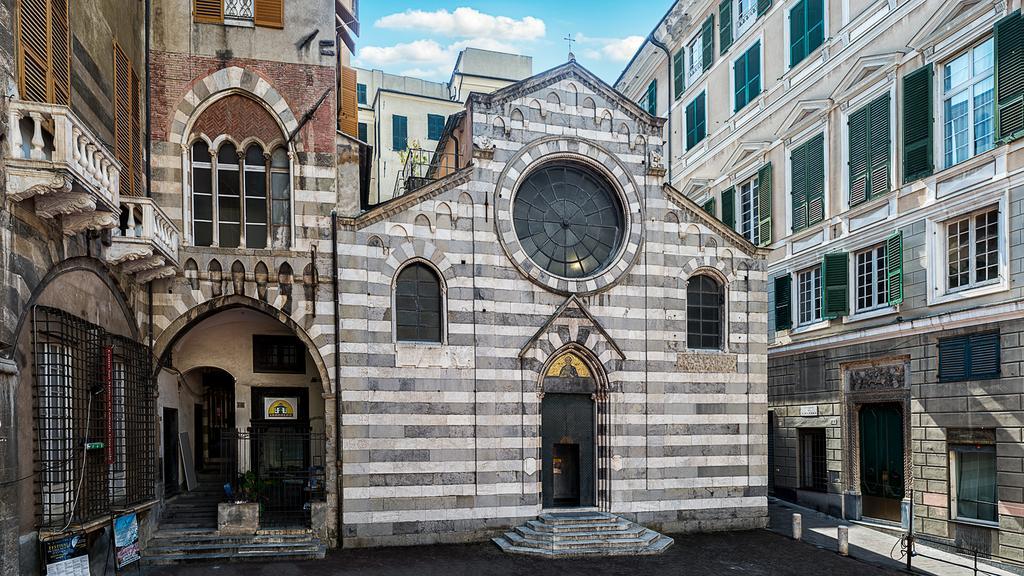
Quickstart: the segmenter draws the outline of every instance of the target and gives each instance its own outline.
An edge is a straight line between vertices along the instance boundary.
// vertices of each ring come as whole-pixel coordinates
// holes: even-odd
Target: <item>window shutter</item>
[[[278,28],[283,28],[284,4],[284,0],[254,0],[253,10],[254,24],[260,26]]]
[[[747,64],[749,51],[739,56],[734,62],[733,65],[734,83],[733,81],[734,95],[734,112],[738,112],[746,103]]]
[[[358,132],[358,112],[357,73],[354,68],[343,66],[341,72],[341,98],[339,120],[339,127],[342,132],[350,136],[356,136]]]
[[[969,337],[968,344],[968,378],[973,379],[983,379],[998,378],[1000,374],[1000,334],[995,332],[980,334],[974,334]]]
[[[50,0],[50,36],[51,52],[50,57],[51,91],[51,102],[59,105],[70,106],[70,83],[70,37],[69,14],[69,0]]]
[[[393,151],[401,151],[406,150],[408,146],[407,133],[407,117],[395,115],[393,118]]]
[[[703,210],[712,216],[715,216],[715,198],[712,197],[706,201],[703,205]]]
[[[886,269],[888,288],[888,303],[893,306],[901,304],[904,298],[903,289],[903,237],[901,231],[897,231],[886,239]]]
[[[758,205],[759,217],[758,221],[760,244],[761,246],[769,245],[772,241],[772,166],[770,162],[760,168],[758,175]]]
[[[995,70],[994,75],[996,110],[996,142],[1005,143],[1024,136],[1024,15],[1018,10],[995,23],[994,30]]]
[[[849,202],[852,207],[867,200],[868,148],[868,107],[863,107],[850,115],[848,119],[849,182],[850,190]]]
[[[731,228],[735,229],[735,187],[731,187],[721,193],[722,204],[722,222]]]
[[[133,69],[131,77],[131,132],[130,136],[132,156],[131,172],[135,195],[142,196],[146,195],[143,165],[142,134],[142,111],[141,106],[142,96],[140,79]]]
[[[685,112],[686,134],[686,149],[688,150],[693,147],[695,140],[694,135],[694,131],[696,124],[696,101],[693,101],[686,105]]]
[[[792,307],[791,278],[788,274],[774,278],[775,314],[775,327],[776,331],[789,330],[792,326]]]
[[[713,50],[714,17],[712,13],[705,21],[702,30],[702,68],[705,72],[710,69],[714,59]]]
[[[673,67],[674,98],[679,99],[682,95],[685,89],[685,76],[684,55],[684,51],[682,48],[677,51],[673,57],[672,65]]]
[[[765,15],[771,7],[772,1],[770,0],[758,0],[757,4],[758,8],[758,18]]]
[[[908,183],[933,173],[932,130],[932,81],[933,67],[931,63],[904,76],[903,81],[903,182]]]
[[[131,83],[132,71],[131,62],[116,41],[113,46],[114,60],[114,146],[115,156],[121,164],[121,192],[129,196],[135,196],[134,181],[132,174],[133,161],[132,156],[132,139],[131,135],[132,121],[131,117],[132,101]]]
[[[816,49],[824,43],[824,0],[804,0],[805,4],[806,23],[805,28],[805,56],[809,56]]]
[[[808,226],[821,222],[824,218],[825,163],[824,158],[824,134],[819,134],[806,143],[807,150],[805,155],[806,169],[806,182],[807,222]]]
[[[652,116],[657,116],[657,80],[655,79],[651,81],[648,87],[646,95],[646,108],[648,113]]]
[[[223,23],[223,0],[193,0],[193,17],[195,22],[202,23]]]
[[[806,163],[807,145],[800,145],[791,152],[791,196],[792,228],[793,232],[797,232],[807,227],[807,184]]]
[[[870,145],[869,154],[871,166],[869,177],[869,186],[868,197],[873,198],[888,192],[890,188],[890,115],[890,96],[888,92],[881,97],[869,103],[869,114],[868,129]]]
[[[968,338],[963,336],[942,339],[938,340],[938,355],[939,359],[938,378],[944,381],[954,381],[967,379],[968,345]]]
[[[801,0],[790,10],[790,67],[794,66],[805,58],[807,54],[804,49],[806,45],[805,37],[807,30],[806,16],[807,6],[807,0]]]
[[[725,54],[732,43],[732,4],[733,0],[722,0],[719,5],[719,44],[720,54]]]
[[[848,301],[848,253],[842,252],[837,252],[824,255],[822,269],[823,303],[822,318],[834,318],[847,315],[849,310]]]
[[[704,139],[706,135],[706,114],[705,93],[703,92],[698,95],[695,101],[695,113],[696,139],[694,144],[698,143]]]

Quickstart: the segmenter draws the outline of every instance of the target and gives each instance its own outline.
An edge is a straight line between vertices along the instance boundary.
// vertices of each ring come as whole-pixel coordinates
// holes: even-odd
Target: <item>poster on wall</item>
[[[116,569],[119,570],[141,559],[138,535],[138,524],[136,514],[132,513],[115,518],[113,524],[116,565]]]
[[[43,545],[47,576],[90,576],[88,553],[85,536],[81,534],[74,534],[69,536],[44,542]]]
[[[267,397],[264,400],[264,417],[268,420],[297,420],[297,414],[298,398],[292,397],[279,397],[275,398]]]

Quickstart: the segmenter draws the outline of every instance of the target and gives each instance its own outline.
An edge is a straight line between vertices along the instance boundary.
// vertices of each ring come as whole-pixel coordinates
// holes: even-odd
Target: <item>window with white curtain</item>
[[[944,166],[949,167],[994,147],[994,86],[993,73],[994,69],[993,38],[989,39],[963,52],[942,66],[943,88],[943,142]]]

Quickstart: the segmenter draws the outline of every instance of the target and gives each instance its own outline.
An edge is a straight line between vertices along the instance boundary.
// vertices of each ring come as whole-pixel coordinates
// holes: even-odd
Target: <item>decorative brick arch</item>
[[[680,278],[687,280],[694,275],[704,272],[709,273],[727,285],[731,285],[737,279],[735,267],[730,264],[727,260],[708,255],[693,256],[681,269]]]
[[[397,271],[409,261],[415,259],[429,262],[442,277],[445,284],[449,285],[455,276],[453,267],[442,251],[432,244],[421,239],[407,240],[391,250],[389,255],[382,268],[382,276],[387,279],[393,284]]]
[[[277,120],[286,136],[292,134],[298,127],[298,122],[284,97],[266,80],[253,71],[235,66],[218,70],[194,83],[191,88],[181,99],[171,119],[170,141],[182,145],[187,145],[187,130],[190,123],[198,116],[196,113],[224,95],[241,92],[249,96],[266,107]]]

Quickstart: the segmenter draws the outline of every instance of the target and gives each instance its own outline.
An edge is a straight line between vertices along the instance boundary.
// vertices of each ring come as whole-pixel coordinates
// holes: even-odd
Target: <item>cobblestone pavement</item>
[[[706,575],[793,576],[825,575],[834,576],[880,576],[900,573],[853,559],[840,557],[833,552],[802,543],[765,530],[740,532],[683,535],[675,536],[676,543],[662,555],[645,557],[594,558],[571,560],[554,560],[503,554],[493,543],[346,550],[329,553],[325,560],[294,563],[246,563],[165,567],[150,567],[146,571],[147,576],[221,575],[226,576],[302,576],[352,575],[367,576],[461,576],[520,575],[541,576],[552,575],[657,575],[702,576]]]

